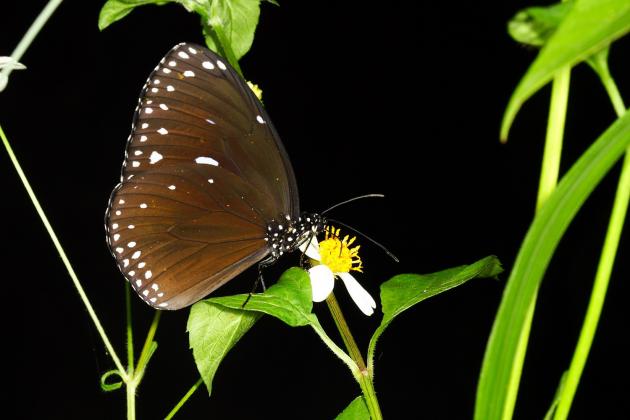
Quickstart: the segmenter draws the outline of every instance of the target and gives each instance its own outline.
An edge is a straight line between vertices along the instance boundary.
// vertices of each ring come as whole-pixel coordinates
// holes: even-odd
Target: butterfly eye
[[[299,205],[295,176],[284,148],[264,108],[248,86],[225,60],[204,47],[184,43],[176,46],[161,60],[144,85],[134,115],[131,134],[127,143],[120,182],[112,192],[106,213],[107,242],[122,273],[145,302],[158,309],[178,309],[196,302],[252,265],[266,258],[270,262],[300,245],[294,234],[299,218]]]

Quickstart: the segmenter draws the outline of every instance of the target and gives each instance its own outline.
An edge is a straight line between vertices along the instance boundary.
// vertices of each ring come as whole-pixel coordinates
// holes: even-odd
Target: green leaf
[[[197,367],[210,393],[212,388],[212,380],[220,363],[231,349],[264,313],[274,316],[291,326],[300,326],[312,324],[311,313],[312,306],[310,282],[307,272],[298,268],[292,268],[284,272],[279,281],[262,294],[252,294],[248,301],[248,294],[211,298],[199,302],[192,306],[188,322],[189,341]]]
[[[336,418],[336,420],[370,420],[370,415],[366,404],[363,396],[359,396],[354,399]]]
[[[189,344],[192,349],[197,368],[207,388],[210,395],[212,391],[212,381],[218,367],[229,351],[262,315],[258,313],[231,309],[208,301],[200,301],[191,307],[187,328],[189,335]]]
[[[612,42],[630,31],[630,2],[626,0],[577,0],[556,31],[542,49],[520,82],[510,99],[503,118],[501,130],[501,138],[506,139],[512,123],[518,111],[524,102],[543,86],[551,80],[556,72],[565,66],[573,66],[608,46]]]
[[[100,12],[98,24],[99,30],[103,30],[110,25],[115,22],[122,19],[137,7],[149,4],[162,5],[173,1],[175,0],[108,0],[103,6]]]
[[[508,23],[508,32],[513,39],[518,42],[529,46],[540,47],[544,45],[555,31],[567,14],[573,5],[574,1],[570,0],[545,7],[529,7],[517,13]]]
[[[537,214],[523,242],[504,292],[487,346],[478,385],[475,412],[475,420],[490,420],[511,418],[513,400],[507,398],[508,385],[511,381],[511,371],[516,355],[518,341],[524,327],[527,312],[536,294],[550,260],[563,234],[586,199],[608,171],[622,155],[630,144],[630,111],[626,113],[608,128],[571,168]]]
[[[242,74],[238,65],[238,60],[248,52],[253,42],[255,30],[259,20],[260,10],[260,0],[108,0],[101,10],[99,17],[99,29],[102,30],[113,23],[123,18],[137,7],[149,4],[162,5],[169,3],[179,3],[190,12],[198,14],[201,19],[203,33],[208,47],[226,58],[238,72]],[[266,0],[277,6],[277,2]]]
[[[309,325],[331,350],[347,365],[355,376],[359,374],[356,364],[326,334],[315,315],[311,313],[312,309],[312,294],[308,273],[296,266],[285,271],[277,283],[269,288],[265,293],[252,295],[242,294],[231,296],[211,298],[199,302],[192,306],[188,322],[189,341],[199,371],[210,393],[214,375],[220,363],[229,351],[263,314],[271,315],[294,327]]]
[[[208,47],[213,50],[221,53],[234,67],[234,63],[229,55],[232,54],[236,62],[249,51],[253,42],[255,30],[258,23],[260,12],[260,0],[213,0],[210,6],[204,28],[204,33]]]
[[[276,317],[292,327],[311,324],[310,315],[312,308],[312,294],[308,273],[298,267],[293,267],[284,272],[278,282],[261,294],[252,294],[244,308],[243,306],[250,295],[242,294],[230,296],[211,298],[204,301],[215,303],[227,308],[264,313]]]
[[[379,326],[373,335],[368,348],[368,366],[372,366],[373,356],[377,340],[390,323],[400,314],[418,303],[426,299],[458,286],[472,279],[492,277],[494,278],[503,271],[499,261],[496,256],[488,256],[472,264],[457,267],[426,275],[410,274],[403,274],[395,276],[381,285],[381,303],[384,316]]]

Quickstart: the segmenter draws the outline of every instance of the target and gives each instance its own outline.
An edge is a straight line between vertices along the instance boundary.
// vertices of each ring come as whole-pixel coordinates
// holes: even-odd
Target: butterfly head
[[[288,215],[283,215],[277,219],[274,219],[267,224],[265,241],[267,241],[271,254],[273,258],[278,258],[286,252],[291,252],[298,248],[301,244],[319,233],[324,231],[326,222],[325,217],[315,213],[301,213],[303,214],[295,219]]]

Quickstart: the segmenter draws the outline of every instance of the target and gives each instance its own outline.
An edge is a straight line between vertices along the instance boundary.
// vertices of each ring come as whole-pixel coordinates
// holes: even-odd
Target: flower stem
[[[366,404],[372,420],[381,420],[382,416],[374,388],[373,383],[373,372],[368,371],[365,362],[351,333],[347,323],[339,305],[332,291],[326,300],[328,307],[350,356],[357,365],[359,369],[359,375],[354,377],[358,382],[363,393]]]

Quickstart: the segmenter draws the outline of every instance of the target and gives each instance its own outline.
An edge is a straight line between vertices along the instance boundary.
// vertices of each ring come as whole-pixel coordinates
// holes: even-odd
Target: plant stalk
[[[556,74],[553,81],[545,144],[537,199],[536,210],[540,210],[557,185],[558,180],[564,129],[566,118],[570,80],[570,67],[565,67]],[[524,325],[519,337],[518,345],[512,365],[510,377],[502,418],[507,420],[512,418],[517,396],[529,339],[537,298],[537,291],[529,305]]]
[[[108,352],[120,374],[121,378],[126,382],[129,382],[129,377],[112,345],[77,276],[65,252],[46,215],[16,157],[4,132],[0,125],[0,136],[7,152],[14,167],[32,203],[56,249],[74,285]]]
[[[603,307],[608,286],[624,222],[627,216],[628,204],[630,197],[630,148],[628,148],[624,159],[607,231],[600,257],[591,295],[576,348],[559,397],[559,402],[553,420],[563,420],[567,418],[592,345]],[[627,112],[619,91],[609,71],[607,63],[607,54],[599,54],[592,59],[596,60],[593,68],[597,71],[614,107],[616,113],[620,117]]]
[[[188,391],[177,404],[169,413],[165,418],[165,420],[169,420],[173,418],[174,416],[179,410],[199,387],[203,382],[202,378],[200,377],[197,381]]]
[[[356,378],[363,393],[366,404],[372,420],[382,420],[382,415],[373,384],[373,373],[368,371],[364,360],[353,337],[339,305],[333,293],[325,300],[350,356],[357,365],[359,369],[359,374]]]
[[[10,56],[17,62],[21,61],[20,60],[38,34],[57,8],[62,2],[62,0],[50,0],[42,10],[38,16],[33,22],[16,47]],[[3,91],[8,83],[8,78],[12,70],[10,66],[0,70],[0,92]]]

